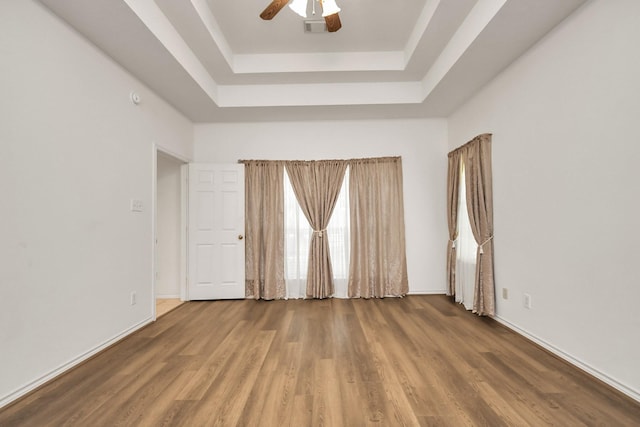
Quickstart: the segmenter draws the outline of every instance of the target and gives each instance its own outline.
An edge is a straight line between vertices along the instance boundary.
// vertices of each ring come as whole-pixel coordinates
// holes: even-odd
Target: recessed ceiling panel
[[[272,0],[208,0],[209,5],[219,24],[233,52],[237,54],[270,53],[329,52],[363,52],[403,50],[414,27],[417,19],[428,0],[341,0],[335,0],[341,9],[340,16],[342,27],[338,32],[332,33],[310,34],[304,32],[304,19],[285,6],[271,21],[264,21],[258,16]],[[322,19],[319,11],[315,18]],[[318,0],[309,0],[309,5],[313,2]],[[317,5],[317,11],[322,9]]]

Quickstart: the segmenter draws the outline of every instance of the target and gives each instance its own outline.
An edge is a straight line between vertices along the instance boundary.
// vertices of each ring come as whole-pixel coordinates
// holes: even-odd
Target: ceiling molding
[[[211,38],[218,48],[227,62],[228,66],[233,69],[234,56],[231,48],[208,4],[206,0],[190,0],[193,6],[200,19],[210,34]]]
[[[421,41],[422,41],[439,5],[441,0],[427,0],[425,5],[408,40],[404,50],[405,60],[405,66],[409,63]]]
[[[219,107],[250,107],[313,106],[355,105],[402,104],[416,104],[422,102],[420,82],[401,82],[381,83],[356,83],[277,85],[231,85],[219,86]]]
[[[189,47],[157,5],[153,0],[123,0],[163,45],[167,50],[202,89],[217,105],[217,93],[218,85],[205,68],[197,57]]]
[[[463,55],[469,48],[474,41],[487,27],[491,21],[498,13],[508,0],[479,0],[468,15],[422,80],[423,96],[423,101],[427,97],[446,75],[453,66]]]
[[[274,54],[256,54],[234,55],[233,61],[233,71],[238,74],[285,73],[332,72],[368,71],[403,71],[406,66],[404,52],[400,51],[392,52],[350,52],[316,53]]]

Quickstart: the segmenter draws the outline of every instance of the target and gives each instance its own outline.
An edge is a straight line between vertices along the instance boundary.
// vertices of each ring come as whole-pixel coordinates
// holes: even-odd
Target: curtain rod
[[[456,152],[461,150],[465,148],[471,144],[475,142],[480,141],[484,139],[492,137],[492,133],[485,133],[479,135],[475,137],[471,140],[455,149],[448,153],[448,157],[449,157]]]
[[[401,160],[402,156],[392,156],[388,157],[383,157],[363,158],[341,159],[310,160],[268,160],[260,159],[254,160],[242,159],[238,160],[238,164],[243,164],[251,162],[281,162],[285,163],[290,162],[304,162],[308,163],[321,162],[348,162],[371,161],[398,160]]]

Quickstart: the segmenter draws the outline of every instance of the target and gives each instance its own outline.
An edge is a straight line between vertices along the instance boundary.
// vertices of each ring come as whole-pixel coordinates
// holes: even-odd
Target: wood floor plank
[[[224,376],[219,376],[209,389],[205,399],[200,400],[200,404],[194,412],[195,425],[235,426],[242,415],[241,410],[245,407],[252,388],[255,382],[275,334],[273,331],[259,331],[252,341],[246,344],[247,350],[238,354],[234,361],[226,366]]]
[[[207,359],[198,370],[197,374],[193,378],[178,395],[177,400],[195,400],[200,401],[217,378],[219,374],[224,374],[224,371],[231,358],[236,357],[236,353],[239,346],[241,346],[244,340],[242,332],[249,324],[245,321],[241,321],[236,323],[234,327],[224,339],[219,344],[215,350],[211,352]]]
[[[179,306],[184,302],[178,298],[156,298],[156,319],[166,314]]]
[[[412,296],[400,299],[296,301],[225,301],[184,303],[155,322],[0,412],[0,427],[93,426],[372,426],[631,426],[640,425],[640,404],[621,394],[490,319],[473,316],[444,296]]]

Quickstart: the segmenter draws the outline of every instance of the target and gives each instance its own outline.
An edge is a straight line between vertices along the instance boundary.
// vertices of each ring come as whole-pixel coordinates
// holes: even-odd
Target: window
[[[306,294],[306,284],[310,239],[312,230],[302,210],[299,205],[287,174],[285,170],[284,177],[284,194],[285,262],[285,277],[287,289],[287,298],[304,298]],[[350,241],[349,226],[350,222],[349,213],[349,199],[348,192],[349,172],[347,168],[340,193],[326,232],[326,236],[329,240],[329,248],[334,278],[335,297],[346,299],[349,268],[349,253]]]
[[[455,294],[456,302],[462,303],[467,310],[471,310],[473,306],[475,280],[477,244],[472,231],[467,208],[466,193],[466,181],[464,164],[462,164],[459,179],[458,227],[458,235],[456,247],[456,287]]]

